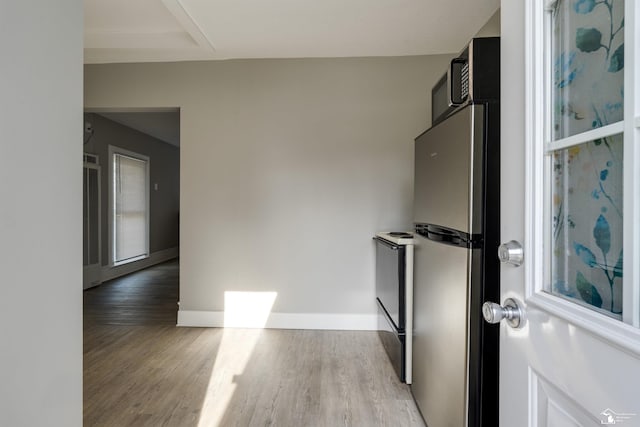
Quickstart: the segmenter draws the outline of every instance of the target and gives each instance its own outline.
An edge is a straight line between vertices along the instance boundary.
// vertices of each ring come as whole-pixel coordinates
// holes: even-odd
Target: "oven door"
[[[402,382],[406,382],[406,366],[405,362],[406,358],[405,333],[399,331],[392,322],[380,300],[377,298],[378,308],[378,334],[391,363],[399,378]]]
[[[406,247],[403,245],[397,245],[376,236],[376,297],[382,305],[394,327],[399,332],[404,332],[405,328],[405,267]]]

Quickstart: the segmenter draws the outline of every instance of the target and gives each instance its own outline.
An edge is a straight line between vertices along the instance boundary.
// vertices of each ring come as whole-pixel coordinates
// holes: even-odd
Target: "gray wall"
[[[501,12],[499,8],[487,22],[476,34],[474,37],[489,37],[500,36],[501,32]]]
[[[212,62],[92,65],[85,68],[85,107],[92,108],[181,107],[181,311],[222,312],[225,291],[274,291],[278,294],[272,311],[281,313],[374,314],[374,255],[371,237],[377,230],[410,229],[413,194],[413,139],[430,125],[430,89],[445,70],[452,55],[416,57],[272,60],[243,60]],[[499,10],[477,34],[481,36],[499,35],[500,17]]]
[[[180,152],[179,148],[138,131],[108,119],[97,114],[87,113],[83,118],[92,124],[94,134],[84,146],[84,152],[98,154],[101,167],[102,248],[102,264],[107,266],[109,262],[108,245],[108,212],[109,204],[108,181],[110,162],[108,156],[108,146],[113,145],[150,157],[150,253],[177,247],[179,243],[179,187],[180,183],[179,170]],[[158,184],[158,190],[154,190],[154,184]]]
[[[244,60],[217,62],[91,65],[85,67],[85,108],[181,107],[181,287],[180,292],[181,310],[223,311],[225,291],[274,291],[278,294],[272,311],[284,313],[315,313],[374,314],[374,248],[371,237],[378,230],[406,229],[411,226],[413,191],[413,139],[430,125],[430,88],[445,70],[450,55],[418,57],[276,60]]]
[[[82,167],[82,142],[79,130],[82,125],[82,71],[83,49],[82,1],[78,0],[35,0],[26,2],[3,1],[0,13],[0,51],[3,57],[0,72],[0,314],[0,425],[16,427],[48,426],[71,427],[82,425]]]

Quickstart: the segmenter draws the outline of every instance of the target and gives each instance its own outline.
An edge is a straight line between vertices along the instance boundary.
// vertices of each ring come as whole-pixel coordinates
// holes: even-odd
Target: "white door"
[[[640,2],[632,0],[537,0],[523,1],[503,0],[502,5],[502,240],[518,240],[524,245],[524,263],[518,267],[504,264],[501,272],[502,302],[509,297],[520,301],[525,318],[521,328],[513,328],[501,321],[500,421],[502,426],[578,426],[609,425],[640,426],[640,195],[640,29]]]

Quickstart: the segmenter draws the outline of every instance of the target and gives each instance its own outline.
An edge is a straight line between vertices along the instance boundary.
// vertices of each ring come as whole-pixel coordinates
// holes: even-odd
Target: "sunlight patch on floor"
[[[218,426],[222,421],[236,389],[235,378],[242,375],[266,324],[278,292],[236,292],[226,291],[225,295],[224,328],[216,359],[205,395],[198,426],[203,427]]]

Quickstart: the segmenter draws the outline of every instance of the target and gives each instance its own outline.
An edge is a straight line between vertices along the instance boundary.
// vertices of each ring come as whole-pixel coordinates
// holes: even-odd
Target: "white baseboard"
[[[217,327],[240,328],[293,329],[328,330],[378,330],[377,315],[373,314],[343,314],[321,313],[270,313],[265,324],[238,323],[232,324],[225,324],[224,311],[204,311],[178,310],[178,327]]]
[[[154,265],[159,264],[178,257],[179,253],[179,247],[175,247],[151,253],[150,256],[144,259],[115,267],[105,266],[102,267],[102,282],[106,281],[147,268]]]

